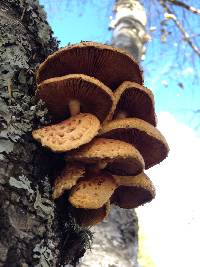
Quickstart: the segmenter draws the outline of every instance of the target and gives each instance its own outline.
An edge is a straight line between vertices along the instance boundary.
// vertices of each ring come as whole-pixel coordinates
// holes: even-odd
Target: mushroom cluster
[[[91,42],[81,42],[80,44],[72,45],[59,50],[47,58],[40,66],[37,73],[37,87],[36,96],[45,102],[48,109],[54,120],[53,124],[33,131],[32,136],[45,147],[56,153],[64,153],[66,165],[60,174],[55,180],[53,191],[53,199],[58,199],[68,190],[68,200],[74,208],[78,223],[84,226],[91,226],[100,222],[109,214],[111,204],[117,205],[122,208],[131,209],[150,201],[155,197],[155,189],[153,183],[143,171],[155,165],[166,158],[169,150],[166,140],[156,127],[156,118],[154,106],[154,98],[152,92],[143,86],[143,77],[138,63],[129,55],[125,52],[107,45]]]

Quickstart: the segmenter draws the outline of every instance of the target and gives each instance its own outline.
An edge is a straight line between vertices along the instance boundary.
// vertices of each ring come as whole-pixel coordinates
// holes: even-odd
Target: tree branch
[[[170,3],[171,4],[184,8],[189,11],[195,14],[200,15],[200,9],[198,9],[194,7],[190,6],[185,3],[181,1],[175,0],[165,0],[165,1]]]
[[[173,12],[172,11],[165,2],[166,1],[161,0],[160,3],[164,8],[167,12],[168,13],[165,17],[168,19],[169,19],[173,20],[175,24],[181,33],[183,37],[184,41],[186,41],[188,44],[199,57],[200,57],[200,49],[193,43],[189,34],[184,28],[180,21],[178,19],[175,13]]]

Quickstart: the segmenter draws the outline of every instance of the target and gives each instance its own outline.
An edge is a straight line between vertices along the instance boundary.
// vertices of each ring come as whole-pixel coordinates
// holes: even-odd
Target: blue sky
[[[193,111],[200,109],[200,92],[198,83],[195,79],[196,70],[189,60],[191,56],[191,50],[180,39],[176,39],[177,32],[168,37],[168,42],[163,44],[159,41],[160,33],[158,29],[153,35],[152,41],[148,44],[147,49],[146,57],[142,64],[144,69],[145,81],[145,85],[153,91],[155,96],[156,106],[156,111],[168,111],[174,114],[177,119],[185,123],[194,128],[198,125],[200,115],[195,115]],[[65,46],[69,43],[76,43],[82,40],[89,40],[106,43],[111,41],[112,32],[107,29],[110,21],[109,17],[112,16],[112,7],[115,1],[113,0],[85,0],[80,1],[76,0],[40,0],[40,3],[44,6],[48,16],[48,20],[54,32],[54,34],[60,41],[60,47]],[[158,22],[158,18],[151,15],[150,26],[155,26]],[[177,51],[177,46],[181,47],[184,52],[184,56]],[[184,88],[179,87],[178,84],[182,83]],[[198,61],[196,68],[200,66]],[[198,21],[194,20],[196,26]],[[170,25],[172,29],[174,25]]]
[[[107,0],[109,1],[101,0],[80,1],[74,0],[58,0],[60,1],[52,0],[40,0],[40,3],[45,6],[46,12],[47,10],[48,20],[53,29],[55,34],[61,42],[59,46],[65,46],[69,43],[76,43],[82,40],[104,42],[110,41],[111,37],[111,33],[108,29],[109,21],[109,17],[112,13],[112,7],[115,0]]]

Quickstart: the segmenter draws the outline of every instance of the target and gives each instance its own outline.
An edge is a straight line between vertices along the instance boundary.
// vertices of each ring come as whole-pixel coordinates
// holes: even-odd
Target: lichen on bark
[[[41,148],[33,140],[31,136],[32,129],[51,121],[42,102],[37,102],[34,96],[35,86],[35,69],[47,56],[58,48],[58,43],[54,37],[46,19],[45,13],[39,5],[38,0],[1,0],[0,5],[0,266],[14,267],[19,266],[61,266],[62,262],[74,264],[83,253],[90,237],[90,232],[77,227],[70,213],[70,208],[66,203],[61,205],[53,202],[51,196],[53,176],[62,166],[62,156],[51,153]],[[60,209],[64,209],[65,215],[62,219],[58,214]],[[69,246],[73,241],[77,244],[69,252]]]

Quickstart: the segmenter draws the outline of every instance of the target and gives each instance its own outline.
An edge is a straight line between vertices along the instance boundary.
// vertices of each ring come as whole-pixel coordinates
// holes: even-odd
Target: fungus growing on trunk
[[[154,126],[156,126],[156,119],[154,99],[152,92],[148,89],[144,87],[143,86],[133,82],[126,81],[120,85],[114,93],[114,103],[111,111],[109,115],[109,118],[118,119],[126,118],[126,117],[130,118],[132,117],[141,119],[148,122]]]
[[[92,226],[96,224],[101,222],[105,217],[107,217],[110,211],[110,198],[114,191],[118,187],[114,179],[111,175],[103,173],[98,176],[92,175],[86,175],[84,165],[80,163],[68,163],[62,171],[60,175],[55,179],[53,191],[53,199],[57,199],[61,197],[66,191],[70,192],[69,200],[74,207],[73,211],[72,211],[76,219],[79,224],[85,227]],[[77,187],[83,187],[83,191],[81,190],[77,190]],[[94,200],[98,205],[94,206]],[[103,194],[101,193],[103,188]],[[89,198],[92,196],[92,199]]]
[[[100,133],[100,137],[121,140],[128,143],[133,145],[141,154],[144,159],[145,165],[145,170],[159,163],[164,160],[168,156],[169,148],[165,138],[160,132],[160,131],[150,124],[140,119],[134,118],[126,118],[124,119],[120,119],[109,122],[101,129]]]
[[[83,209],[77,208],[79,209],[74,209],[74,214],[78,223],[82,226],[84,227],[88,227],[93,226],[103,221],[109,214],[111,209],[110,205],[110,201],[107,202],[107,203],[100,208],[96,209]]]
[[[107,202],[108,202],[115,189],[117,188],[117,185],[112,175],[105,173],[101,172],[101,173],[94,175],[95,174],[90,175],[86,175],[83,179],[79,180],[77,184],[74,186],[70,192],[69,201],[73,206],[77,208],[92,209],[96,209],[100,208]]]
[[[103,83],[96,79],[82,74],[73,74],[64,76],[52,78],[44,81],[38,85],[38,88],[36,92],[36,96],[44,101],[49,111],[53,118],[59,120],[66,119],[72,116],[74,116],[80,113],[89,113],[94,115],[100,120],[101,124],[105,119],[110,111],[112,105],[114,100],[113,92],[106,86]]]
[[[144,168],[144,161],[141,155],[138,150],[131,145],[125,142],[118,140],[114,140],[103,138],[95,138],[89,143],[74,151],[72,151],[66,154],[65,159],[67,161],[73,162],[75,161],[84,163],[89,165],[93,164],[94,168],[100,169],[102,167],[106,170],[113,174],[120,175],[135,175],[142,172]]]
[[[114,176],[114,178],[118,186],[118,188],[117,188],[112,196],[111,202],[116,205],[117,205],[122,208],[127,209],[131,209],[136,208],[141,205],[143,205],[148,202],[152,201],[155,196],[155,188],[153,184],[146,174],[142,173],[136,176]]]
[[[69,118],[68,119],[56,124],[44,127],[40,129],[33,131],[33,138],[40,142],[44,146],[55,152],[65,152],[69,150],[74,149],[92,140],[93,137],[96,136],[100,128],[100,122],[103,122],[109,112],[113,102],[113,96],[112,91],[96,79],[83,75],[73,74],[75,75],[69,75],[62,77],[49,79],[40,84],[36,92],[36,95],[45,102],[49,111],[55,119]]]
[[[53,196],[52,194],[53,199],[57,199],[58,198],[66,191],[71,189],[77,182],[80,178],[84,176],[85,172],[85,166],[79,163],[68,163],[62,171],[60,175],[55,179],[53,191]]]
[[[93,115],[84,113],[85,114],[79,114],[69,119],[63,121],[57,124],[52,125],[41,128],[42,129],[34,130],[32,133],[33,138],[42,144],[42,146],[46,147],[55,152],[65,152],[72,149],[76,148],[82,145],[91,141],[93,137],[97,135],[100,127],[100,123],[98,119]]]
[[[85,74],[89,76],[94,77],[102,82],[114,91],[123,81],[132,81],[143,85],[143,79],[142,72],[136,60],[132,57],[126,52],[122,50],[108,45],[92,42],[81,42],[81,43],[69,46],[59,50],[48,57],[40,66],[37,73],[37,82],[38,84],[50,78],[58,77],[63,76],[69,74]]]
[[[124,51],[107,45],[90,42],[82,42],[59,50],[48,57],[40,66],[37,73],[37,79],[38,87],[35,95],[45,102],[55,124],[32,131],[33,138],[54,152],[65,152],[66,165],[54,182],[53,197],[56,201],[65,201],[66,195],[73,208],[73,212],[79,224],[86,227],[94,225],[100,222],[110,213],[110,201],[122,208],[128,209],[137,207],[151,201],[155,196],[155,189],[151,181],[143,172],[144,168],[148,169],[166,158],[169,150],[166,140],[156,128],[156,118],[153,95],[151,91],[143,86],[143,80],[142,73],[136,61]]]

